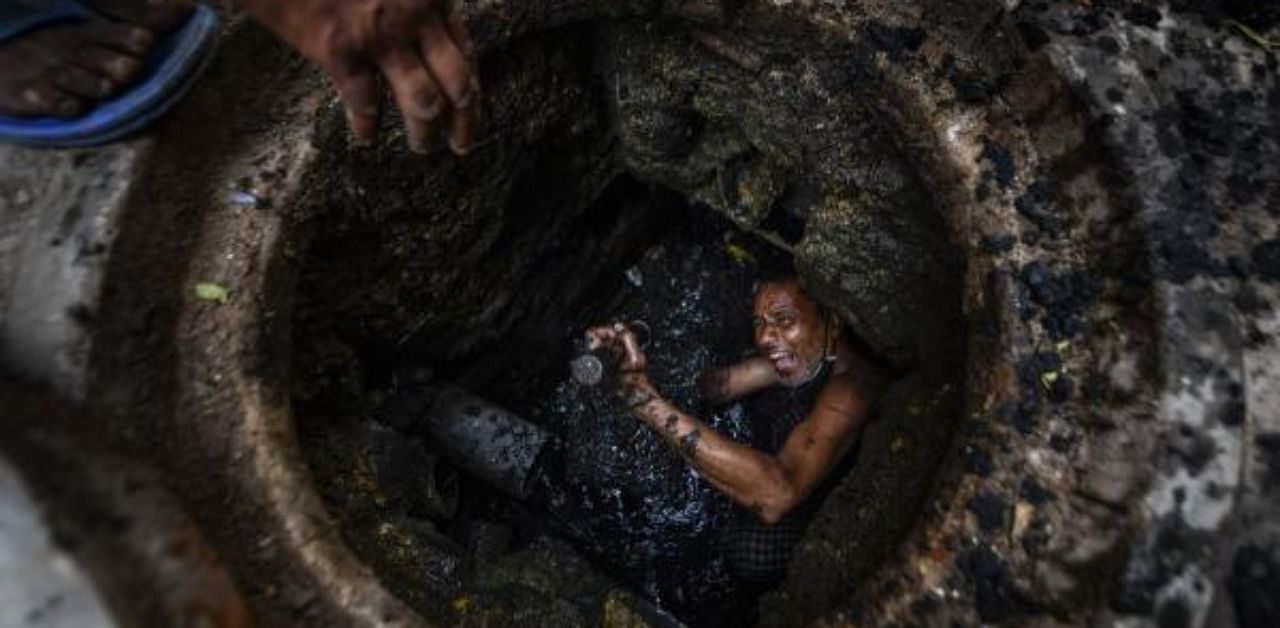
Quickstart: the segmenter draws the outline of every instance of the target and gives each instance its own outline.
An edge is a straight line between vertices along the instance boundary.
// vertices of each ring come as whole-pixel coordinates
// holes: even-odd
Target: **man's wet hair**
[[[758,273],[752,287],[752,295],[757,294],[762,286],[770,284],[776,285],[794,282],[806,298],[816,306],[818,316],[824,319],[831,314],[831,309],[818,299],[801,284],[793,266],[788,263],[762,267]]]
[[[799,279],[794,267],[789,260],[763,265],[760,267],[755,280],[752,286],[752,293],[757,292],[762,285],[769,284],[780,284],[795,280],[798,284]]]
[[[795,282],[805,296],[816,305],[818,316],[824,318],[830,315],[832,310],[803,286],[793,266],[789,259],[784,262],[761,266],[752,287],[752,295],[756,294],[762,286],[769,284],[783,284],[791,282]]]

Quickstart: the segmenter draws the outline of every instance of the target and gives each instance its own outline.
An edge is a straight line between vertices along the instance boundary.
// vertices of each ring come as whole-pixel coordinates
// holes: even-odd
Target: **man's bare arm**
[[[625,376],[623,398],[636,416],[656,431],[699,471],[705,479],[736,502],[752,511],[766,523],[775,523],[806,498],[852,446],[867,416],[867,407],[850,374],[837,375],[825,387],[806,420],[795,427],[778,455],[772,456],[729,439],[661,397],[641,372]]]
[[[768,360],[762,356],[755,356],[729,366],[710,369],[701,374],[698,382],[700,391],[705,399],[718,404],[736,400],[778,383],[777,373]]]

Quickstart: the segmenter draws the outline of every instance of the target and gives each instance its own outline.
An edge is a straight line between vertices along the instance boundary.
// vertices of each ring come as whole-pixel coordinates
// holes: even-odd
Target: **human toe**
[[[99,22],[84,27],[81,31],[86,43],[112,49],[137,57],[145,55],[155,43],[155,36],[152,30],[137,25],[106,22]]]
[[[130,84],[138,77],[142,68],[142,63],[140,59],[102,46],[90,46],[81,50],[77,57],[76,62],[78,66],[111,80],[117,84],[122,85]]]
[[[51,83],[39,82],[20,89],[14,98],[7,98],[0,104],[5,109],[18,115],[60,117],[64,118],[77,116],[83,113],[87,106],[83,100],[63,91]]]

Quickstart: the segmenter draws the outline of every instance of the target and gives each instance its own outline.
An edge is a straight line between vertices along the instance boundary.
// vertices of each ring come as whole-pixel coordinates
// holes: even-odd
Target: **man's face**
[[[794,387],[806,383],[824,358],[824,344],[827,340],[821,313],[817,304],[805,294],[794,279],[781,282],[762,283],[756,291],[753,310],[754,343],[761,354],[770,360],[782,383],[787,386]]]

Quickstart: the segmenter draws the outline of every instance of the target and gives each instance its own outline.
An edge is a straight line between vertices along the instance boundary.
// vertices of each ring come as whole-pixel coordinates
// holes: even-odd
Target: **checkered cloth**
[[[724,552],[736,576],[743,581],[756,584],[771,584],[781,579],[784,575],[794,547],[799,541],[822,502],[819,496],[814,495],[794,509],[775,525],[768,525],[753,514],[743,509],[736,509],[734,518],[723,533]]]
[[[737,577],[745,582],[764,585],[774,583],[784,575],[794,547],[821,505],[839,473],[833,473],[809,497],[774,525],[768,525],[746,509],[735,508],[734,516],[722,535],[723,550]],[[823,372],[811,382],[797,389],[776,387],[762,392],[747,400],[746,407],[752,423],[752,446],[773,455],[781,449],[792,429],[806,418],[819,393],[829,378],[831,369],[825,367]]]

